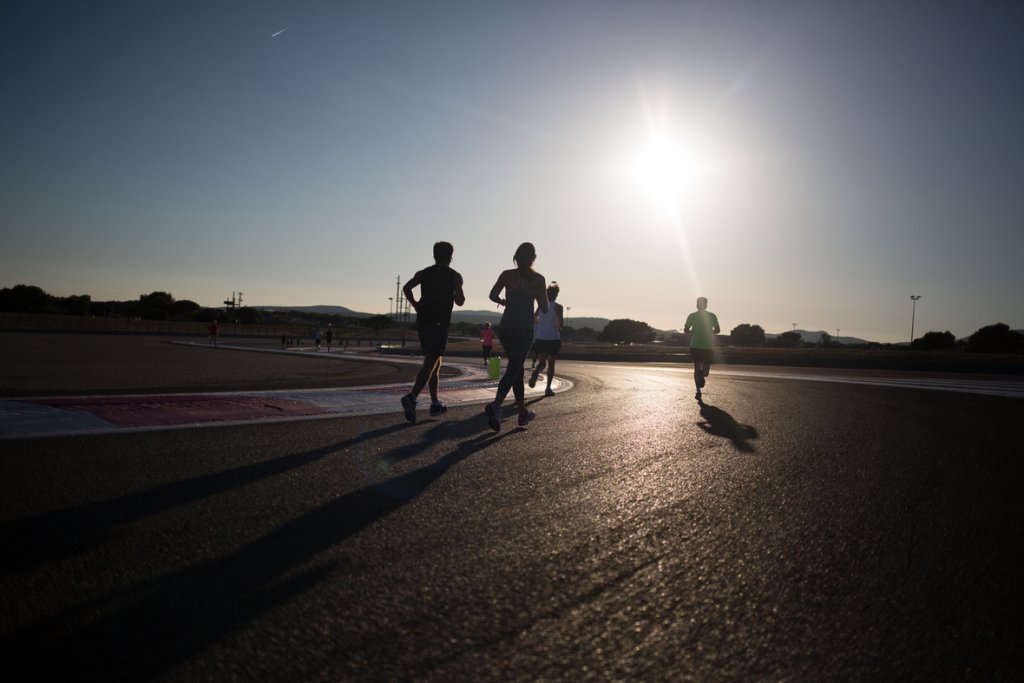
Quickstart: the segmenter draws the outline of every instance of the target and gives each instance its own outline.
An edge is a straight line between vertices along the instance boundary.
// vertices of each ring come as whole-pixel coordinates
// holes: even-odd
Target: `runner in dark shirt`
[[[416,273],[402,288],[406,299],[417,312],[417,328],[421,347],[424,354],[423,364],[416,378],[410,393],[402,397],[401,401],[406,419],[411,423],[416,423],[416,400],[424,385],[428,387],[431,398],[430,415],[441,415],[448,409],[438,400],[438,389],[439,373],[446,347],[453,305],[463,306],[465,299],[462,275],[449,267],[455,250],[449,242],[436,242],[433,249],[435,264]],[[414,299],[413,290],[420,287],[420,300]]]

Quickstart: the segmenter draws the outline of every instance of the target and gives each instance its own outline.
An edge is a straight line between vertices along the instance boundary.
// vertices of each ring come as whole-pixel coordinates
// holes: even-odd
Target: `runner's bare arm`
[[[489,294],[489,299],[500,306],[506,305],[506,300],[499,297],[503,288],[505,287],[504,282],[505,273],[503,272],[498,278],[491,290]]]
[[[544,313],[548,312],[549,304],[546,291],[547,287],[545,279],[542,275],[536,273],[536,283],[540,286],[535,292],[535,299],[538,305],[539,310]]]
[[[413,309],[418,311],[418,301],[416,301],[413,295],[413,289],[421,284],[421,279],[422,271],[417,271],[413,277],[404,285],[403,292],[407,300],[413,308]]]
[[[456,284],[454,292],[454,303],[461,307],[465,302],[465,297],[463,289],[463,279],[460,274],[456,274]]]

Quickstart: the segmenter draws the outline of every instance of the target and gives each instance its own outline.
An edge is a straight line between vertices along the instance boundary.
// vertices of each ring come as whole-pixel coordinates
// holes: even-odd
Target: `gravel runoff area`
[[[0,397],[121,394],[134,393],[174,393],[326,388],[412,382],[419,366],[407,363],[361,360],[353,354],[340,355],[339,350],[315,352],[310,348],[282,352],[280,341],[263,338],[224,337],[219,340],[220,348],[209,348],[207,338],[109,334],[80,334],[0,332]],[[227,348],[232,346],[278,353],[265,353]]]

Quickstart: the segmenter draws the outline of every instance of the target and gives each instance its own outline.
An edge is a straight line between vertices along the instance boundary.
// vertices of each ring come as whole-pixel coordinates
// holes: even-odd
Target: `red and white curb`
[[[0,439],[60,436],[252,423],[395,413],[402,412],[400,398],[411,389],[409,383],[358,387],[299,390],[96,396],[36,397],[0,401]],[[458,378],[441,381],[439,398],[450,407],[484,403],[494,399],[497,382],[489,379],[481,367],[450,363],[448,367],[458,368],[462,374]],[[572,388],[572,382],[556,378],[551,385],[556,393]],[[425,414],[429,409],[429,396],[425,390],[420,396],[417,409]],[[544,388],[539,384],[535,389],[526,389],[528,397],[543,396]],[[388,357],[387,362],[422,362],[414,359],[399,359]]]

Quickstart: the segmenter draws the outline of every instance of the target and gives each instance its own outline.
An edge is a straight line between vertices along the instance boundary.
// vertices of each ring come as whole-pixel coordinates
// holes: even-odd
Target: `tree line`
[[[965,340],[959,340],[949,331],[942,332],[930,331],[911,342],[910,349],[917,351],[961,351],[977,353],[1024,353],[1024,334],[1011,330],[1005,323],[997,323],[980,328]],[[729,335],[729,343],[733,346],[772,346],[788,348],[814,346],[825,348],[841,346],[827,333],[822,333],[817,343],[805,342],[801,334],[794,331],[780,334],[773,340],[766,340],[765,332],[759,325],[741,324],[734,328]]]
[[[180,322],[210,322],[214,320],[239,324],[306,324],[315,321],[329,322],[339,326],[357,327],[365,326],[365,319],[336,315],[315,315],[294,311],[267,311],[249,307],[221,308],[209,308],[187,299],[176,300],[169,292],[157,291],[141,295],[138,299],[123,301],[94,301],[86,294],[63,297],[53,296],[36,286],[16,285],[15,287],[0,289],[0,311],[14,313],[49,314]]]
[[[169,292],[155,291],[130,301],[94,301],[86,294],[58,298],[35,286],[21,284],[0,290],[0,312],[33,313],[126,318],[161,321],[192,322],[228,321],[240,324],[330,324],[340,327],[359,327],[377,330],[395,329],[397,323],[390,315],[358,317],[284,310],[262,310],[249,307],[237,307],[229,310],[203,307],[191,300],[176,300]],[[1002,322],[980,328],[965,341],[957,340],[952,333],[931,331],[912,341],[911,349],[921,351],[959,351],[989,353],[1024,353],[1024,336]],[[718,343],[735,347],[826,348],[841,346],[824,332],[817,342],[807,342],[794,330],[769,339],[761,325],[744,323],[733,328],[728,335],[718,335]],[[628,319],[614,319],[599,331],[589,327],[563,329],[563,338],[569,341],[594,340],[616,344],[631,343],[643,344],[654,342],[658,332],[645,322]],[[481,324],[468,322],[453,322],[452,333],[472,337],[480,332]],[[675,334],[665,339],[669,344],[685,345],[689,343],[688,335]]]

